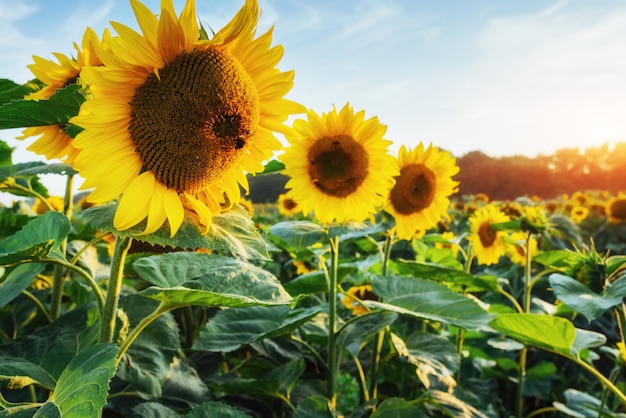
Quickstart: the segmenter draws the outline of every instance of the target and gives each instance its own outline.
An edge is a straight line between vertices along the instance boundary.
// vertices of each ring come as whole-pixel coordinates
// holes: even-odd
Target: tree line
[[[606,190],[614,194],[626,190],[626,142],[619,142],[610,147],[608,143],[582,150],[578,148],[567,148],[561,149],[550,155],[541,154],[535,157],[519,156],[492,157],[480,151],[472,151],[456,159],[460,172],[453,178],[461,183],[456,197],[484,193],[492,200],[512,200],[521,196],[536,196],[546,199],[554,198],[562,194],[571,194],[577,191]],[[270,173],[250,177],[250,194],[248,198],[255,203],[266,203],[275,202],[280,194],[284,192],[287,177],[279,173]]]

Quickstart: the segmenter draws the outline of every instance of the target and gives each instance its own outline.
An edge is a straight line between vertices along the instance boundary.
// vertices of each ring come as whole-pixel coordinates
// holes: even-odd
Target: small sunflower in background
[[[526,247],[527,233],[520,231],[516,231],[511,233],[507,243],[506,251],[512,263],[518,264],[522,266],[526,264],[526,259],[527,249]],[[528,242],[528,247],[531,259],[532,259],[536,256],[538,249],[538,240],[533,236],[531,236]]]
[[[153,233],[167,222],[172,236],[179,230],[187,211],[191,213],[196,223],[206,231],[210,228],[213,215],[236,204],[240,198],[240,187],[249,188],[245,172],[253,173],[263,170],[262,163],[282,146],[273,133],[289,130],[284,123],[290,114],[301,113],[307,110],[302,106],[284,98],[293,86],[293,71],[281,72],[276,67],[283,54],[282,45],[272,46],[272,29],[255,38],[260,12],[256,0],[248,0],[229,23],[209,40],[201,39],[194,0],[187,0],[181,14],[177,17],[171,1],[163,1],[157,16],[139,1],[130,0],[141,34],[118,22],[111,23],[118,35],[111,40],[109,51],[97,51],[105,66],[85,68],[80,75],[94,97],[83,104],[79,114],[70,121],[84,129],[73,142],[80,150],[74,165],[84,179],[83,188],[94,188],[88,199],[92,202],[105,202],[122,196],[114,218],[114,227],[119,230],[129,229],[146,220],[144,234]]]
[[[497,207],[493,204],[488,205],[475,211],[469,218],[470,230],[470,234],[468,240],[479,264],[490,265],[497,263],[500,257],[506,253],[506,244],[503,238],[506,234],[493,228],[492,224],[507,222],[511,219],[506,215]]]
[[[283,193],[278,196],[278,209],[280,214],[288,217],[292,217],[302,211],[301,207],[295,199],[288,193]]]
[[[351,311],[354,316],[365,314],[369,310],[360,302],[364,300],[378,300],[378,297],[373,292],[370,284],[353,286],[347,290],[341,302],[343,306]]]
[[[33,56],[34,63],[28,66],[33,74],[44,86],[39,90],[28,95],[25,99],[34,100],[45,100],[50,98],[57,90],[77,82],[80,73],[83,68],[89,66],[98,66],[102,64],[96,49],[106,49],[110,38],[110,32],[105,29],[101,41],[92,29],[87,28],[82,38],[82,48],[74,43],[77,54],[74,59],[60,53],[54,53],[57,62],[37,56]],[[15,138],[23,140],[33,137],[38,137],[27,149],[48,159],[59,159],[70,165],[73,163],[78,151],[72,144],[72,138],[67,134],[65,125],[30,126],[22,131],[22,135]]]
[[[352,221],[362,222],[382,207],[398,173],[393,157],[386,152],[391,141],[383,139],[386,129],[375,116],[366,120],[364,111],[355,112],[348,102],[339,112],[334,108],[330,112],[319,115],[313,111],[309,111],[307,120],[301,119],[294,121],[294,133],[286,134],[289,144],[281,158],[285,166],[284,174],[290,177],[286,185],[290,195],[301,205],[303,213],[312,213],[323,224],[340,223]]]
[[[616,224],[626,222],[626,192],[619,192],[618,194],[607,201],[606,206],[606,213],[608,217],[609,222]]]
[[[589,210],[587,207],[580,205],[573,207],[569,214],[570,219],[571,219],[574,223],[579,224],[589,216]]]
[[[50,210],[54,210],[60,212],[63,210],[64,204],[64,199],[59,196],[50,196],[45,199],[47,204],[41,201],[41,199],[36,199],[32,207],[33,212],[37,214],[42,214]]]
[[[449,152],[443,151],[430,145],[424,150],[424,144],[420,143],[413,151],[401,145],[396,163],[400,174],[395,179],[395,183],[388,196],[385,211],[391,214],[395,220],[395,233],[398,238],[408,240],[437,225],[441,218],[446,216],[450,203],[449,196],[458,190],[458,182],[451,178],[460,171],[455,160]]]

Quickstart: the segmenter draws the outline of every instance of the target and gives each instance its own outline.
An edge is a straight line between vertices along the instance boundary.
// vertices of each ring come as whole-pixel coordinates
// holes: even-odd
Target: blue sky
[[[377,116],[388,128],[386,137],[394,142],[393,151],[401,144],[412,146],[422,141],[451,151],[457,157],[475,149],[494,156],[549,154],[562,147],[586,147],[626,140],[626,3],[620,0],[520,1],[465,0],[430,1],[420,0],[258,0],[263,11],[259,32],[274,24],[274,43],[281,43],[286,50],[279,68],[296,70],[294,90],[287,96],[321,113],[350,101],[356,110],[364,109],[367,116]],[[32,77],[26,66],[32,62],[32,54],[52,59],[52,52],[72,54],[72,42],[80,41],[86,25],[101,33],[111,20],[137,27],[128,0],[0,0],[0,77],[22,82]],[[219,29],[233,16],[244,0],[197,0],[198,15],[205,26]],[[22,150],[26,144],[13,140],[14,131],[2,131],[0,137],[18,148],[15,159],[37,159]],[[143,1],[155,13],[159,8],[159,0]],[[185,1],[173,0],[179,12]]]

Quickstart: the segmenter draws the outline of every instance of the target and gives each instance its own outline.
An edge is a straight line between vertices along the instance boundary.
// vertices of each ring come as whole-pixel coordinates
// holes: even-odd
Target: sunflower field
[[[34,56],[32,81],[22,85],[0,78],[0,129],[22,129],[16,143],[46,158],[47,162],[13,162],[13,146],[0,140],[0,192],[13,203],[0,208],[0,417],[270,417],[322,418],[331,417],[626,417],[626,192],[583,190],[549,199],[523,196],[509,200],[492,200],[484,194],[459,195],[458,166],[454,155],[432,144],[403,145],[393,154],[384,123],[349,104],[316,111],[286,98],[294,83],[294,71],[278,70],[283,48],[272,43],[272,31],[255,32],[260,13],[256,0],[248,0],[225,27],[209,34],[197,21],[194,0],[177,13],[171,1],[163,0],[159,12],[131,0],[140,33],[117,21],[100,36],[88,27],[74,57],[54,53],[55,61]],[[251,203],[251,180],[278,173],[289,178],[275,203]],[[41,180],[45,176],[65,183],[64,196],[51,195]]]

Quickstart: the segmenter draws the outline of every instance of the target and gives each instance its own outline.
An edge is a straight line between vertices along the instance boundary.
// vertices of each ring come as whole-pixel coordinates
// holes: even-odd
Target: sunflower
[[[25,97],[30,100],[42,100],[49,99],[57,90],[76,82],[83,67],[101,65],[101,61],[96,53],[96,48],[105,49],[110,37],[109,31],[105,30],[101,41],[92,29],[88,28],[83,35],[82,44],[82,49],[74,42],[74,47],[77,52],[76,58],[72,58],[60,53],[54,53],[57,62],[33,55],[34,63],[28,66],[37,79],[45,85],[39,90]],[[32,126],[23,130],[22,135],[15,138],[22,140],[32,137],[39,137],[27,149],[40,155],[44,155],[47,159],[59,159],[69,164],[73,163],[78,151],[72,144],[72,139],[66,132],[66,126],[62,125]]]
[[[606,213],[608,217],[609,222],[614,223],[621,223],[626,222],[626,192],[620,192],[615,196],[607,201],[606,208]]]
[[[368,312],[368,309],[362,305],[361,301],[366,300],[378,300],[378,297],[373,292],[370,284],[354,286],[348,289],[342,300],[342,305],[351,311],[355,316],[364,314]]]
[[[281,157],[285,166],[284,174],[290,177],[286,185],[290,194],[301,206],[304,213],[312,213],[322,224],[329,224],[333,222],[363,221],[382,207],[388,192],[394,183],[394,176],[398,175],[393,156],[386,153],[391,141],[383,139],[386,129],[375,116],[366,120],[364,111],[355,112],[348,102],[339,112],[334,108],[330,112],[319,115],[313,111],[308,111],[308,120],[300,119],[295,121],[293,126],[295,133],[286,135],[290,145]]]
[[[527,250],[526,245],[527,233],[520,231],[515,231],[510,236],[510,242],[507,243],[506,251],[509,258],[514,264],[525,265],[526,263],[526,252]],[[532,234],[528,242],[528,247],[530,251],[530,255],[531,259],[536,256],[538,249],[538,243],[536,238]]]
[[[457,190],[458,182],[452,180],[452,176],[459,172],[459,168],[455,164],[456,160],[448,153],[430,145],[425,151],[424,144],[420,143],[414,150],[407,149],[404,145],[400,148],[397,160],[397,164],[400,174],[395,179],[395,184],[389,193],[385,210],[395,218],[395,232],[398,238],[409,240],[419,231],[421,233],[437,225],[441,218],[447,215],[447,211],[450,204],[449,196]]]
[[[469,242],[479,264],[490,265],[498,262],[499,258],[506,253],[506,245],[503,237],[506,235],[501,231],[495,229],[490,225],[498,223],[507,222],[511,219],[502,212],[494,204],[490,204],[476,211],[469,217],[470,229],[470,234],[468,238]]]
[[[279,213],[285,216],[291,217],[300,212],[301,212],[301,208],[297,201],[292,198],[289,193],[283,193],[278,196],[278,207]]]
[[[577,224],[579,224],[585,219],[589,216],[589,210],[586,206],[578,205],[573,208],[570,212],[569,216],[572,221]]]
[[[105,66],[85,68],[81,75],[94,97],[84,103],[79,114],[70,121],[84,129],[75,139],[75,146],[80,149],[74,165],[85,180],[82,187],[94,189],[88,198],[94,202],[105,202],[122,196],[114,218],[114,227],[124,231],[147,219],[144,234],[152,233],[168,222],[171,236],[177,232],[187,212],[192,214],[196,223],[208,231],[213,215],[229,208],[240,200],[240,187],[249,188],[245,173],[263,170],[262,163],[282,146],[273,132],[286,132],[289,128],[283,124],[290,114],[301,113],[307,110],[302,106],[284,98],[293,85],[293,71],[281,72],[276,67],[283,54],[282,45],[272,46],[272,29],[255,38],[260,12],[256,0],[248,0],[229,23],[209,40],[200,39],[200,29],[196,20],[195,0],[187,0],[181,14],[177,17],[171,0],[162,0],[158,17],[137,0],[130,0],[141,34],[118,22],[111,22],[118,35],[111,40],[109,51],[98,51]]]

